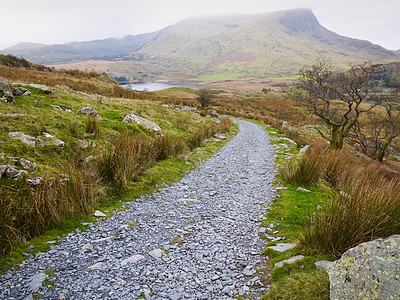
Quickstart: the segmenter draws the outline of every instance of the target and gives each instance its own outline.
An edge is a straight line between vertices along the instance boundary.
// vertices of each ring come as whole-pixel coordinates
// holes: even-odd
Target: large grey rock
[[[36,138],[33,137],[25,134],[21,132],[10,132],[9,135],[11,138],[16,139],[17,139],[30,146],[35,146],[36,144]]]
[[[400,299],[400,235],[394,235],[385,239],[379,239],[369,242],[363,243],[345,252],[339,260],[327,265],[327,270],[330,280],[330,299]]]
[[[161,136],[163,136],[162,130],[161,129],[158,125],[153,122],[141,117],[140,117],[133,113],[129,113],[131,114],[126,115],[123,120],[124,123],[136,123],[141,125],[148,130]]]
[[[87,107],[85,107],[78,111],[77,114],[89,115],[93,117],[100,117],[100,115],[98,113],[93,107],[89,106]]]
[[[44,146],[49,146],[53,145],[57,146],[61,148],[64,148],[64,142],[61,140],[53,136],[48,133],[43,133],[43,135],[37,137],[36,139],[37,145],[41,147]]]
[[[14,96],[21,95],[30,95],[30,93],[27,89],[19,87],[17,87],[11,84],[6,82],[1,78],[0,79],[0,100],[2,100],[8,103],[16,105],[15,101]]]
[[[28,86],[38,89],[42,90],[45,94],[52,94],[53,92],[48,86],[39,84],[30,84],[20,83],[16,83],[18,84],[25,85],[23,86]]]
[[[64,148],[64,142],[61,140],[53,136],[48,133],[43,133],[43,135],[37,137],[33,137],[25,134],[21,132],[11,132],[10,131],[9,136],[14,139],[17,139],[30,146],[40,146],[38,147],[53,145],[58,146],[62,148]]]
[[[207,109],[207,112],[210,116],[214,118],[218,118],[219,114],[218,116],[218,113],[214,110],[209,109],[208,111]]]

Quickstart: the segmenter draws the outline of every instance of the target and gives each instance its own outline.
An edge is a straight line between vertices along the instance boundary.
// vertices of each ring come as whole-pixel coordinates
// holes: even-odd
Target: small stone
[[[99,269],[105,264],[102,262],[97,262],[99,263],[95,263],[95,264],[88,267],[88,269],[94,270]]]
[[[45,273],[41,272],[31,277],[30,282],[28,285],[30,291],[34,293],[36,293],[42,285],[43,281],[47,278],[47,275]]]
[[[269,248],[276,251],[281,252],[283,252],[290,249],[294,248],[297,245],[293,243],[279,243],[275,246],[271,246],[267,248]]]
[[[60,293],[58,297],[59,300],[65,300],[66,298],[66,296],[62,293]]]
[[[135,263],[145,258],[143,255],[134,255],[130,257],[121,261],[121,266],[125,266],[130,263]]]
[[[78,111],[77,114],[89,115],[93,117],[97,117],[96,118],[100,117],[100,116],[94,108],[90,106],[86,107],[85,107]]]
[[[276,263],[275,266],[277,268],[283,267],[285,263],[286,264],[290,264],[295,262],[299,260],[301,260],[305,257],[303,255],[299,255],[294,257],[293,257],[283,261]]]
[[[151,251],[150,250],[149,255],[152,257],[156,259],[160,259],[159,260],[163,257],[162,256],[165,252],[161,249],[155,249]]]
[[[247,266],[242,272],[243,275],[247,276],[251,276],[255,274],[256,272],[257,271],[253,269],[253,266]]]
[[[306,153],[310,147],[310,145],[307,145],[305,146],[301,149],[300,149],[299,153]]]
[[[29,245],[27,248],[27,249],[32,250],[35,248],[33,245]]]
[[[208,194],[211,196],[213,196],[217,194],[219,192],[216,191],[212,191]]]
[[[94,212],[94,216],[97,217],[105,217],[108,215],[106,215],[102,212],[98,210],[97,210]]]

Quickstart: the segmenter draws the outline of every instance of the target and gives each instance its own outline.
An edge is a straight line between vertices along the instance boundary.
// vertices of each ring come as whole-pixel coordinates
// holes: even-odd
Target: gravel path
[[[102,221],[97,226],[90,224],[88,230],[69,234],[57,245],[52,246],[50,251],[39,254],[25,262],[24,266],[0,276],[0,299],[32,299],[33,294],[41,295],[43,299],[135,299],[141,295],[149,299],[229,299],[242,294],[255,299],[264,290],[256,271],[263,264],[261,252],[265,243],[258,235],[263,204],[267,206],[275,194],[272,184],[274,177],[273,158],[274,152],[268,136],[261,127],[250,122],[238,120],[239,132],[225,147],[178,183],[167,187],[152,195],[143,197],[134,202],[126,203],[128,209]]]

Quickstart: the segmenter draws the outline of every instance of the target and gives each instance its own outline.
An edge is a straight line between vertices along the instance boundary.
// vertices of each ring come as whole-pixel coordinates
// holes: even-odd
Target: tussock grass
[[[100,135],[100,129],[98,121],[98,119],[89,115],[87,115],[86,124],[86,133],[88,133],[94,136],[95,137],[99,137]],[[70,126],[72,127],[69,127],[70,131],[74,126]],[[72,129],[73,131],[75,130],[73,129]],[[76,128],[75,131],[76,133]]]
[[[400,232],[400,193],[399,185],[400,177],[379,164],[363,158],[356,158],[345,150],[324,150],[315,148],[296,161],[292,161],[280,170],[281,177],[290,184],[305,185],[315,185],[323,181],[329,184],[335,191],[331,199],[326,201],[326,206],[315,212],[305,223],[304,231],[299,234],[300,242],[306,246],[326,254],[338,257],[347,250],[363,242],[372,240],[379,237],[383,238]]]
[[[48,229],[56,226],[66,219],[73,219],[82,215],[87,214],[91,211],[96,202],[98,195],[95,190],[96,180],[85,168],[79,167],[75,171],[71,170],[71,175],[68,179],[64,178],[45,177],[42,183],[36,187],[32,187],[23,181],[4,180],[0,186],[0,255],[4,255],[10,251],[14,245],[41,234]]]
[[[308,225],[299,237],[302,244],[310,248],[316,249],[323,253],[338,257],[347,250],[358,245],[358,244],[378,238],[384,238],[400,232],[400,193],[398,180],[387,181],[383,178],[377,181],[368,180],[355,182],[352,180],[343,185],[347,188],[345,192],[341,191],[337,192],[328,206],[319,212],[314,214]]]

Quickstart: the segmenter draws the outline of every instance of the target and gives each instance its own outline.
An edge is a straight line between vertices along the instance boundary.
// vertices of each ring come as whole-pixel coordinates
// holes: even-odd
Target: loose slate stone
[[[46,273],[40,272],[31,277],[28,285],[30,293],[31,292],[36,293],[42,285],[43,282],[47,277]]]
[[[131,263],[135,263],[145,258],[143,255],[134,255],[130,257],[121,261],[121,266],[124,266]]]
[[[108,215],[106,215],[102,212],[98,210],[97,210],[94,212],[94,216],[97,217],[105,217]]]
[[[293,248],[297,245],[296,244],[290,243],[279,243],[275,246],[271,246],[267,248],[269,248],[279,252],[282,252]]]
[[[299,260],[301,260],[305,257],[303,255],[299,255],[294,257],[293,257],[283,261],[276,263],[275,266],[277,268],[283,267],[285,263],[286,264],[290,264],[295,262]]]
[[[155,249],[151,251],[150,250],[149,255],[152,257],[156,259],[161,259],[165,252],[161,249]]]

